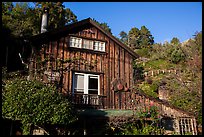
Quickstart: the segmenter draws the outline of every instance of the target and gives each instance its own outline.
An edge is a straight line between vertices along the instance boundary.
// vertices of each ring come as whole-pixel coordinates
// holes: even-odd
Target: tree
[[[23,37],[32,36],[30,35],[36,34],[36,25],[34,24],[38,24],[35,21],[36,16],[34,13],[33,9],[30,8],[27,2],[21,2],[23,3],[18,2],[14,7],[13,3],[9,2],[3,2],[2,5],[3,9],[2,14],[2,22],[3,26],[8,27],[8,28],[13,31],[11,32],[14,36]]]
[[[128,45],[128,36],[126,32],[122,31],[119,33],[119,34],[121,38],[120,39],[124,44]]]
[[[11,2],[3,2],[2,5],[2,24],[10,29],[15,36],[22,37],[28,37],[40,33],[41,23],[42,12],[45,7],[49,8],[49,13],[48,30],[51,30],[57,28],[62,27],[68,24],[69,23],[76,22],[77,20],[77,16],[69,9],[64,7],[63,3],[61,2],[34,2],[35,6],[34,8],[30,7],[28,2],[17,2],[15,5]]]
[[[148,48],[152,46],[154,42],[154,38],[151,34],[149,30],[144,26],[143,25],[139,31],[139,29],[135,27],[131,28],[131,29],[128,34],[128,44],[133,50],[135,49]]]
[[[170,43],[174,45],[176,45],[180,44],[180,42],[178,38],[174,37],[173,37]]]
[[[52,30],[53,29],[62,27],[70,23],[76,22],[77,21],[77,17],[71,10],[67,8],[65,10],[65,5],[64,7],[63,2],[34,2],[35,6],[35,10],[39,20],[40,18],[41,20],[42,13],[44,8],[48,8],[49,10],[48,28],[48,30]],[[41,23],[41,21],[38,22]]]
[[[140,30],[138,28],[134,27],[129,31],[128,36],[128,43],[129,47],[131,47],[133,49],[139,48],[140,44]]]
[[[101,23],[96,20],[93,18],[93,22],[94,21],[100,26],[107,32],[112,34],[111,29],[108,25],[108,24],[104,22],[105,23]]]
[[[185,61],[185,55],[182,50],[181,47],[175,47],[171,54],[170,59],[171,62],[176,64],[182,61]]]
[[[154,41],[154,37],[153,37],[148,29],[144,26],[142,26],[140,30],[141,40],[140,39],[141,43],[140,41],[140,47],[151,47],[149,46],[153,45]]]
[[[47,124],[60,124],[65,126],[68,125],[76,120],[76,114],[77,114],[74,110],[70,101],[64,96],[57,92],[55,87],[51,86],[47,86],[42,83],[38,81],[28,81],[23,79],[15,78],[17,79],[6,80],[3,82],[7,83],[3,86],[2,99],[2,117],[14,120],[21,120],[23,127],[23,134],[29,134],[31,124],[36,125],[43,127]]]

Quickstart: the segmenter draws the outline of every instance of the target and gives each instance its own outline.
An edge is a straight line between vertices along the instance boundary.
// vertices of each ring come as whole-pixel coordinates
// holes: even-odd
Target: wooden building
[[[143,94],[133,89],[134,82],[133,77],[133,73],[134,71],[132,61],[138,57],[136,53],[98,25],[96,22],[89,18],[49,32],[42,33],[31,37],[30,43],[33,47],[29,65],[29,79],[37,78],[48,84],[54,84],[58,87],[59,91],[71,98],[73,103],[77,106],[82,107],[91,107],[106,111],[104,110],[136,110],[140,107],[146,108],[149,104],[154,103],[159,109],[161,115],[169,117],[174,121],[172,127],[174,127],[175,131],[181,134],[185,134],[186,132],[190,132],[193,134],[197,134],[196,123],[195,117],[191,114],[176,108],[163,101],[150,98]],[[132,111],[130,115],[132,116]]]
[[[30,77],[35,76],[31,74],[36,73],[37,69],[42,69],[41,74],[43,73],[40,78],[45,82],[57,82],[61,87],[61,92],[71,95],[75,97],[75,103],[80,103],[96,105],[103,105],[100,107],[107,108],[115,108],[117,103],[113,100],[116,100],[115,92],[119,87],[119,90],[124,90],[128,91],[129,88],[133,86],[133,72],[132,61],[138,56],[131,49],[122,43],[109,33],[105,31],[98,25],[92,20],[89,18],[84,20],[71,24],[61,29],[56,30],[49,32],[42,33],[31,38],[32,44],[35,49],[32,60],[29,67],[31,73]],[[121,104],[120,108],[125,106]]]

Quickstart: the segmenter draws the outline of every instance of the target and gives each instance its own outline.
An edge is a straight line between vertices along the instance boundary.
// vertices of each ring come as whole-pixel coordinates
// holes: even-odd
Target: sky
[[[101,23],[107,23],[111,29],[113,36],[119,37],[119,34],[122,30],[128,33],[131,28],[135,27],[140,29],[143,25],[147,27],[153,36],[155,43],[163,43],[166,41],[170,42],[173,37],[176,37],[182,42],[190,38],[192,38],[195,33],[202,31],[202,2],[64,2],[65,8],[70,8],[73,13],[77,16],[78,21],[88,18],[93,18]]]

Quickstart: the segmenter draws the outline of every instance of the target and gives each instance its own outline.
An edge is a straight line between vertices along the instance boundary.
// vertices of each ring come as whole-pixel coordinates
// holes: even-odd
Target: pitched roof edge
[[[135,92],[146,97],[146,98],[150,98],[149,99],[154,101],[158,103],[160,103],[164,105],[173,109],[177,109],[176,110],[186,114],[190,116],[196,117],[195,116],[195,115],[190,112],[188,112],[171,104],[169,102],[158,99],[147,95],[146,94],[139,91],[135,90]]]
[[[108,36],[114,41],[125,49],[133,56],[136,58],[140,57],[138,56],[140,55],[138,55],[131,49],[116,38],[114,37],[116,36],[114,36],[110,33],[107,32],[100,26],[94,21],[90,18],[88,18],[90,23],[96,27],[100,30],[105,34]]]
[[[80,25],[85,25],[83,24],[89,23],[96,27],[97,28],[101,31],[106,35],[111,38],[111,39],[122,47],[130,53],[134,58],[138,58],[140,56],[138,55],[131,49],[127,46],[117,39],[112,34],[107,32],[100,26],[94,21],[90,18],[86,18],[86,19],[73,23],[67,25],[63,27],[52,30],[53,31],[48,31],[44,33],[39,33],[41,34],[34,35],[30,37],[31,41],[33,38],[34,40],[40,38],[40,37],[47,38],[52,35],[56,33],[58,33],[66,31],[71,29]]]

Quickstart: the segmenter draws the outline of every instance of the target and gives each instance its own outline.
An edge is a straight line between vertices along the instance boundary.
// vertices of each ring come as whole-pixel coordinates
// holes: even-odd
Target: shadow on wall
[[[2,44],[2,65],[3,67],[7,67],[8,72],[11,72],[19,70],[23,70],[26,66],[22,63],[22,58],[26,64],[28,57],[29,57],[31,52],[31,48],[28,43],[25,42],[23,38],[19,38],[15,37],[11,34],[11,30],[3,26],[2,29],[3,34],[2,39],[3,39]],[[20,52],[20,56],[19,54]]]
[[[107,126],[109,119],[107,116],[107,112],[106,112],[102,110],[91,108],[87,108],[89,109],[83,109],[79,110],[79,118],[77,122],[73,124],[72,128],[75,132],[73,133],[76,135],[105,135],[107,131]]]
[[[78,120],[66,127],[62,125],[51,125],[47,126],[45,130],[49,132],[51,136],[52,135],[105,135],[107,132],[107,125],[109,120],[106,116],[107,113],[102,110],[98,110],[93,108],[89,108],[87,109],[80,109],[79,112]]]
[[[23,125],[19,122],[21,121],[13,121],[9,119],[6,119],[2,118],[2,126],[3,124],[2,129],[1,135],[4,136],[18,135],[22,135],[22,131],[21,126]]]
[[[170,134],[174,132],[175,131],[174,126],[174,119],[169,117],[165,117],[161,119],[161,125],[165,130],[166,133],[164,134]]]

